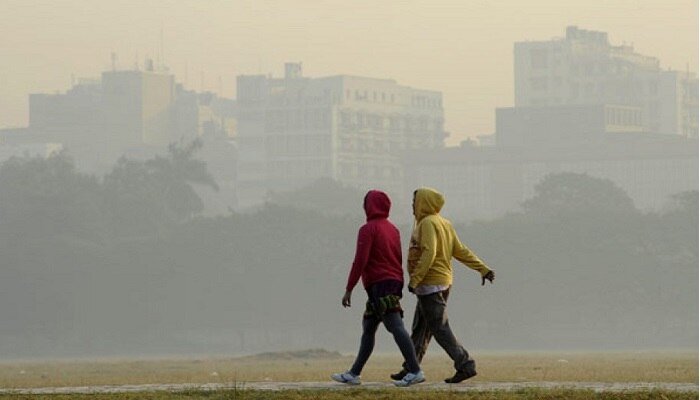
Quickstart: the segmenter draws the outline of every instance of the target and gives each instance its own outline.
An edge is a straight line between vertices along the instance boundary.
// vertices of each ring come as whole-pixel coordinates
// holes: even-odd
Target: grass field
[[[77,399],[84,400],[92,399],[103,400],[155,400],[178,399],[205,400],[305,400],[309,399],[330,400],[346,400],[350,398],[360,400],[450,400],[459,399],[482,400],[602,400],[689,400],[698,398],[697,393],[681,393],[666,391],[641,391],[617,393],[596,393],[592,391],[570,390],[544,390],[532,389],[512,392],[500,391],[478,392],[474,393],[435,391],[417,391],[396,389],[372,390],[353,389],[337,391],[324,390],[304,391],[282,391],[276,392],[239,390],[241,391],[216,391],[210,392],[200,391],[178,392],[174,393],[162,392],[75,395],[0,395],[0,399],[25,400],[47,399],[45,400],[59,400]]]
[[[698,398],[697,393],[676,393],[669,391],[651,391],[612,393],[597,393],[585,390],[551,389],[525,389],[514,391],[495,391],[460,393],[449,391],[409,391],[394,389],[307,390],[303,391],[286,390],[273,392],[245,389],[245,382],[287,382],[328,381],[330,373],[347,369],[354,357],[321,351],[309,351],[236,358],[208,358],[186,359],[69,361],[33,362],[21,361],[0,363],[0,388],[25,388],[170,383],[236,383],[237,390],[121,393],[117,394],[63,395],[0,395],[0,399],[36,399],[40,398],[63,399],[167,399],[345,399],[349,397],[360,399],[430,399],[435,400],[459,398],[504,400],[511,399],[680,399]],[[473,354],[477,361],[479,375],[469,382],[643,382],[698,383],[698,354],[694,352],[602,353],[578,352],[562,353],[495,353]],[[364,382],[388,382],[390,373],[399,369],[401,360],[395,355],[373,355],[362,374]],[[422,362],[428,381],[440,381],[453,373],[450,360],[441,352],[433,352]]]
[[[287,382],[328,380],[329,373],[346,370],[352,362],[353,356],[343,356],[328,352],[301,352],[296,354],[284,353],[253,357],[143,360],[57,361],[49,362],[0,362],[0,388],[22,388],[166,383],[211,383],[277,381]],[[479,374],[473,381],[510,382],[542,381],[565,382],[698,382],[698,354],[677,352],[669,353],[580,353],[544,353],[474,354]],[[389,381],[388,375],[400,368],[400,358],[394,355],[373,355],[363,371],[363,381]],[[447,356],[438,352],[426,356],[423,365],[428,381],[439,381],[453,373],[451,362]]]

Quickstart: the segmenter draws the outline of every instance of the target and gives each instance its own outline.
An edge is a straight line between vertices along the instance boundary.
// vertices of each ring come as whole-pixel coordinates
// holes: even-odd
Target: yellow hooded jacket
[[[453,275],[450,259],[455,258],[466,266],[479,272],[483,278],[490,270],[470,249],[461,243],[450,221],[440,216],[439,213],[445,202],[443,195],[434,189],[428,188],[421,188],[416,191],[415,198],[415,215],[417,223],[411,238],[408,257],[408,271],[410,276],[409,287],[414,288],[420,285],[452,285]]]

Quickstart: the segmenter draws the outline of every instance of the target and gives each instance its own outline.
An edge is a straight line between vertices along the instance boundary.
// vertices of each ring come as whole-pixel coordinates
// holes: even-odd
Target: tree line
[[[339,301],[354,250],[356,231],[364,219],[360,208],[364,194],[326,179],[298,191],[272,194],[268,203],[255,211],[204,218],[204,205],[197,190],[216,190],[218,186],[196,154],[201,142],[171,146],[167,154],[146,160],[120,159],[104,177],[81,173],[66,153],[46,158],[13,158],[0,165],[0,314],[6,323],[0,324],[0,356],[203,353],[233,353],[305,347],[354,348],[356,318],[340,311]],[[496,285],[484,291],[468,270],[456,271],[450,311],[453,323],[469,343],[484,348],[613,348],[688,347],[697,344],[698,191],[682,192],[670,199],[667,209],[649,214],[637,210],[629,196],[612,182],[579,174],[557,174],[546,177],[518,212],[493,220],[464,223],[454,222],[463,240],[498,273]],[[403,241],[407,243],[411,221],[400,221]],[[362,290],[355,290],[355,304],[362,304]]]

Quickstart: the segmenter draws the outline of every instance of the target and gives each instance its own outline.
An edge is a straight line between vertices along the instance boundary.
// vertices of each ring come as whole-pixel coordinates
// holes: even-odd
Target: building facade
[[[164,146],[173,141],[171,112],[175,99],[175,87],[174,76],[165,72],[133,70],[129,71],[108,71],[102,73],[102,79],[103,111],[106,135],[113,140],[117,141],[126,146],[131,146],[143,144]]]
[[[201,138],[218,143],[226,155],[235,154],[236,121],[235,116],[236,102],[232,99],[224,99],[211,92],[199,93],[185,89],[175,82],[175,77],[164,67],[157,69],[147,60],[145,69],[104,71],[98,79],[81,79],[64,93],[48,94],[30,94],[29,99],[29,127],[22,129],[0,131],[0,142],[14,145],[40,143],[59,143],[76,159],[81,167],[101,173],[111,168],[115,160],[123,155],[139,158],[149,157],[163,152],[169,144]],[[235,176],[234,170],[221,172],[222,176]],[[235,156],[232,160],[235,169]]]
[[[263,202],[268,193],[290,190],[304,186],[321,177],[329,177],[341,183],[364,190],[374,187],[381,187],[395,196],[401,196],[403,187],[403,173],[400,156],[407,150],[442,148],[445,136],[441,93],[402,86],[391,80],[346,76],[335,76],[320,78],[307,78],[302,75],[301,64],[290,63],[285,66],[285,77],[277,79],[265,75],[239,76],[237,81],[239,166],[239,198],[241,206],[249,206]]]
[[[698,190],[698,148],[697,79],[687,73],[660,70],[658,59],[637,54],[631,46],[611,46],[605,33],[567,27],[566,37],[549,41],[516,43],[514,60],[515,82],[514,90],[515,106],[496,109],[496,130],[489,146],[477,146],[472,142],[464,142],[461,147],[418,154],[404,163],[406,187],[433,186],[446,193],[445,214],[461,220],[488,219],[519,211],[522,203],[535,195],[535,187],[546,175],[566,172],[579,173],[610,180],[627,192],[639,210],[649,211],[662,209],[673,195],[683,191]]]
[[[519,42],[514,44],[514,81],[515,107],[527,107],[599,104],[638,107],[641,112],[640,118],[645,132],[680,135],[687,137],[698,137],[698,77],[688,72],[662,70],[658,59],[636,53],[631,45],[610,45],[607,33],[584,30],[569,25],[566,29],[566,37],[545,41]]]

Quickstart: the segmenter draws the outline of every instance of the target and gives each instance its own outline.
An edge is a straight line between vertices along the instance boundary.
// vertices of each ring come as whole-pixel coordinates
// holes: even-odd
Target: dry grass
[[[171,392],[162,391],[158,392],[71,395],[0,395],[0,399],[25,400],[45,399],[50,400],[155,400],[185,399],[192,400],[306,400],[310,399],[325,400],[346,400],[350,398],[358,400],[452,400],[459,399],[482,400],[640,400],[690,400],[697,399],[697,393],[685,392],[659,391],[606,392],[600,393],[583,390],[553,389],[531,389],[516,391],[493,391],[462,393],[443,391],[405,390],[396,388],[380,390],[369,390],[359,389],[334,391],[322,390],[295,391],[291,390],[277,391],[253,391],[245,390],[234,392],[229,390],[209,391]]]
[[[265,381],[327,381],[330,373],[348,369],[353,360],[352,356],[331,356],[326,358],[274,357],[176,359],[146,360],[57,361],[51,362],[0,362],[0,388],[19,388],[165,383],[219,383]],[[545,381],[610,382],[698,382],[698,353],[570,353],[475,354],[479,375],[473,380],[495,382]],[[363,381],[389,381],[388,374],[400,369],[400,357],[374,354],[363,371]],[[423,366],[429,381],[439,381],[453,373],[451,362],[447,356],[434,348],[424,361]]]

